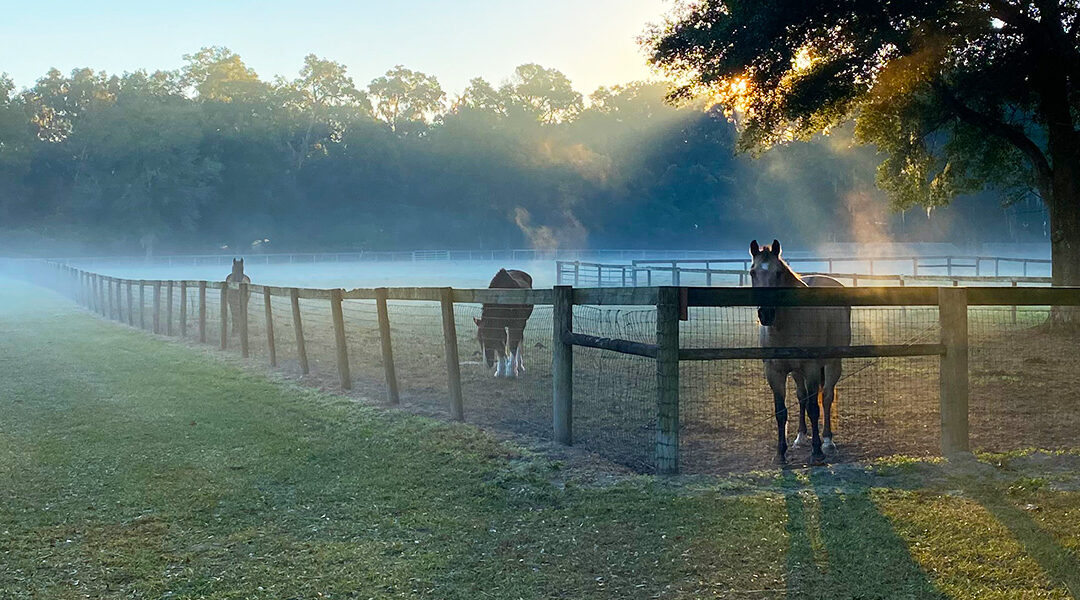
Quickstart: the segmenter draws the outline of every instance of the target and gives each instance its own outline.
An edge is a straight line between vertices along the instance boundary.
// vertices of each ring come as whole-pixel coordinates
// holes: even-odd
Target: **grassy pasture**
[[[761,471],[730,478],[696,477],[667,480],[595,469],[572,470],[538,446],[531,449],[498,440],[476,428],[378,409],[365,401],[321,393],[224,360],[222,355],[177,344],[100,320],[41,290],[4,279],[0,297],[0,598],[804,598],[1066,598],[1080,593],[1080,456],[1069,453],[988,455],[965,469],[904,457],[819,470]]]

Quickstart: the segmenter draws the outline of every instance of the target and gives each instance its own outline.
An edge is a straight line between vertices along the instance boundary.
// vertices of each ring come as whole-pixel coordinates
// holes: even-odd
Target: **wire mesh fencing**
[[[342,356],[347,356],[347,380],[375,401],[389,396],[390,381],[394,382],[402,405],[411,411],[443,417],[452,416],[453,371],[459,372],[466,422],[543,439],[553,439],[553,335],[555,311],[550,304],[532,305],[513,366],[497,366],[483,350],[484,326],[477,324],[492,314],[477,303],[454,302],[451,313],[457,364],[448,366],[446,305],[432,300],[391,300],[385,304],[389,340],[383,339],[379,300],[347,298],[341,301],[341,329],[335,330],[333,303],[324,290],[308,290],[296,301],[279,290],[253,286],[244,311],[222,301],[223,291],[212,285],[201,299],[197,285],[107,280],[84,284],[79,296],[112,319],[166,335],[198,339],[200,313],[205,314],[206,342],[220,344],[224,311],[226,350],[241,353],[243,328],[236,320],[246,314],[247,353],[252,359],[273,363],[288,373],[301,374],[306,356],[309,382],[335,390],[341,383]],[[1078,402],[1073,394],[1080,372],[1076,368],[1077,328],[1055,326],[1055,311],[1045,306],[969,306],[967,313],[970,440],[974,450],[1002,451],[1028,447],[1055,449],[1077,447]],[[934,456],[942,451],[940,356],[844,358],[835,399],[827,416],[838,451],[830,461],[845,462],[895,455]],[[773,463],[777,425],[772,391],[766,382],[764,361],[758,359],[676,360],[678,453],[682,472],[711,473],[760,468]],[[663,471],[665,420],[673,415],[662,399],[666,381],[660,359],[577,345],[573,349],[573,438],[576,445],[643,472]],[[937,344],[945,338],[937,306],[853,307],[850,312],[851,345],[896,347]],[[680,349],[750,349],[761,345],[758,313],[750,306],[689,307],[686,320],[677,323]],[[657,326],[663,303],[639,306],[573,305],[574,333],[663,348]],[[802,418],[794,383],[786,379],[787,439],[793,441]],[[789,461],[797,464],[808,459],[809,448],[789,450]],[[335,334],[344,330],[344,355]],[[393,352],[392,362],[386,362],[386,340]],[[516,377],[495,377],[498,370],[515,373]]]
[[[1002,451],[1031,447],[1050,449],[1075,448],[1080,440],[1078,411],[1080,406],[1076,391],[1080,385],[1080,336],[1075,326],[1053,323],[1051,307],[970,307],[969,312],[969,375],[970,395],[969,418],[972,447],[977,450]]]

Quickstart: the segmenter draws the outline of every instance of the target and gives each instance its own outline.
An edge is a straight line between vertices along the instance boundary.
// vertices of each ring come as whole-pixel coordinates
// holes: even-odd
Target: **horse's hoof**
[[[811,466],[825,466],[826,462],[826,458],[824,453],[819,451],[819,452],[811,454],[811,458],[810,462]]]
[[[809,443],[809,437],[803,433],[799,432],[791,447],[795,449],[799,448]]]
[[[782,466],[786,465],[786,458],[784,454],[779,454],[774,456],[773,463],[777,465]]]
[[[838,451],[837,447],[831,438],[824,438],[822,442],[822,448],[824,452],[830,454],[834,454]]]

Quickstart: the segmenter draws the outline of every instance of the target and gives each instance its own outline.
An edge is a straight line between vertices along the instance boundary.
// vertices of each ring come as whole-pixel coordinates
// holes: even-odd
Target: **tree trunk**
[[[1063,168],[1055,168],[1054,187],[1049,208],[1052,269],[1052,286],[1080,286],[1080,169],[1071,166]],[[1080,328],[1080,309],[1073,307],[1053,307],[1049,325],[1056,326],[1066,325],[1072,328]]]

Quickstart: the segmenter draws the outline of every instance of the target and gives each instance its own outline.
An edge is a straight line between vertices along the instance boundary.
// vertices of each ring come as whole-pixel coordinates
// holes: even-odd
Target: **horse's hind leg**
[[[822,396],[822,406],[824,413],[823,449],[828,452],[836,452],[836,447],[833,441],[833,434],[831,426],[832,414],[832,407],[835,396],[835,387],[841,375],[841,364],[839,360],[834,364],[828,364],[824,369],[824,376]]]
[[[520,327],[513,327],[509,329],[508,336],[508,343],[511,355],[511,371],[514,376],[519,376],[525,373],[523,357],[523,332],[524,326]]]
[[[822,374],[819,369],[810,368],[805,375],[806,389],[802,401],[805,405],[811,423],[811,465],[824,465],[825,457],[822,448],[822,442],[819,432],[819,419],[820,408],[818,404],[818,391],[821,385]]]
[[[809,436],[807,435],[806,420],[806,403],[802,400],[806,397],[805,384],[805,379],[800,372],[796,371],[791,374],[795,382],[796,394],[799,401],[799,411],[797,435],[791,447],[794,449],[802,447],[809,443]]]

